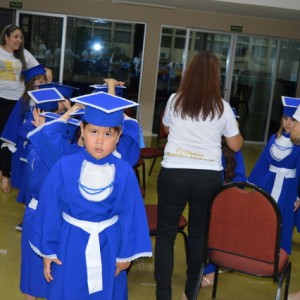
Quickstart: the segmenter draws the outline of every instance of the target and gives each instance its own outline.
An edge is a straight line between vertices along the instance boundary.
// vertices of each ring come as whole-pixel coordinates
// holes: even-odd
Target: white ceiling
[[[113,3],[122,3],[127,4],[148,6],[172,9],[189,10],[199,10],[203,11],[227,14],[233,14],[258,17],[284,20],[300,22],[300,0],[127,0],[108,0]]]

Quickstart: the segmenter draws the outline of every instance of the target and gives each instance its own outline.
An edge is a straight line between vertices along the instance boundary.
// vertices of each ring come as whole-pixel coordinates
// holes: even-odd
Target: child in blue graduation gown
[[[48,284],[43,275],[43,259],[35,253],[31,248],[29,242],[32,232],[32,221],[38,202],[40,190],[46,176],[47,176],[55,161],[48,157],[61,157],[63,154],[57,146],[53,143],[52,147],[45,147],[42,143],[38,143],[39,132],[43,131],[42,126],[29,134],[29,152],[27,158],[27,162],[24,174],[24,183],[21,187],[20,192],[25,200],[26,207],[24,215],[23,222],[21,245],[21,266],[20,289],[25,295],[25,299],[31,300],[39,298],[47,298],[48,292]],[[69,119],[68,114],[79,108],[75,106],[61,117],[65,120]],[[62,140],[65,134],[65,127],[61,131],[56,131],[56,136],[61,135]],[[34,122],[39,122],[36,118]],[[38,115],[34,114],[37,119]]]
[[[132,168],[128,163],[116,157],[112,153],[119,138],[119,129],[112,123],[102,123],[103,119],[98,117],[91,121],[86,111],[85,118],[90,123],[82,127],[86,147],[77,154],[64,157],[52,169],[41,191],[40,200],[34,219],[34,233],[31,240],[32,246],[36,252],[44,256],[47,267],[46,278],[51,281],[48,299],[126,299],[119,297],[120,289],[126,290],[126,277],[122,271],[118,277],[114,277],[129,265],[130,261],[138,257],[151,255],[151,247],[144,208],[136,178]],[[54,258],[53,269],[49,274],[50,262],[48,258]],[[98,143],[92,137],[99,135],[105,139]],[[94,268],[90,266],[91,258],[96,263]],[[105,147],[107,140],[111,141],[108,148]],[[54,236],[56,241],[49,242]],[[110,122],[113,114],[109,114]],[[118,280],[121,275],[124,280]],[[99,242],[99,235],[101,240],[101,246]],[[58,259],[62,261],[62,266]]]
[[[300,147],[293,144],[290,139],[290,133],[295,123],[295,119],[292,117],[300,101],[288,105],[283,96],[284,110],[280,128],[277,134],[272,135],[250,174],[248,180],[261,188],[270,194],[277,203],[281,213],[282,219],[282,228],[281,247],[289,254],[291,254],[292,246],[292,239],[295,217],[294,209],[297,201],[299,201],[299,197],[298,192],[300,176]],[[298,224],[298,232],[300,227]]]
[[[10,116],[2,133],[1,138],[5,143],[4,145],[8,147],[13,154],[12,156],[11,179],[11,183],[12,187],[19,189],[23,178],[24,162],[26,155],[26,136],[28,132],[34,129],[34,127],[31,123],[32,117],[31,110],[34,105],[29,96],[28,92],[38,85],[46,82],[46,70],[42,65],[38,65],[32,68],[21,71],[25,81],[25,89],[23,94],[15,106]]]
[[[69,142],[76,140],[70,136],[70,132],[76,132],[72,128],[76,128],[73,122],[67,122],[71,115],[79,108],[77,104],[71,108],[62,116],[56,115],[56,119],[41,126],[29,133],[28,137],[31,149],[27,158],[28,162],[25,176],[26,180],[21,192],[26,200],[26,208],[25,212],[22,239],[22,251],[20,288],[23,293],[32,297],[47,298],[48,286],[43,274],[43,263],[42,258],[32,251],[28,243],[32,232],[32,221],[38,202],[41,186],[45,178],[56,161],[64,155],[77,153],[82,147],[80,135],[78,136],[79,142],[73,143]],[[117,148],[114,152],[115,156],[120,156],[133,165],[135,164],[139,153],[139,128],[136,120],[126,118],[123,123],[123,132],[118,144]],[[126,272],[122,272],[115,284],[126,284]],[[122,299],[127,295],[126,290],[119,294],[117,298]],[[109,78],[109,85],[113,86],[119,83]],[[39,117],[34,110],[36,118],[36,123],[39,123],[38,119]],[[52,118],[55,118],[55,114],[52,114]]]

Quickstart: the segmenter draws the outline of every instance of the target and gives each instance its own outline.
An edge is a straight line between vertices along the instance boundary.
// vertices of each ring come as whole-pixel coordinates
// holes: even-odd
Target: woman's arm
[[[236,152],[240,150],[242,148],[243,142],[243,138],[239,132],[238,134],[232,137],[225,137],[226,141],[227,144],[230,149]]]

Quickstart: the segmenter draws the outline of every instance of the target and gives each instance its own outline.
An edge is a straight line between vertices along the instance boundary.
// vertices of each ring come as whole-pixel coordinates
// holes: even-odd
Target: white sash
[[[100,222],[93,222],[78,220],[63,212],[63,216],[64,220],[73,225],[76,226],[89,233],[90,235],[86,248],[85,255],[86,257],[87,275],[89,294],[96,293],[94,292],[102,291],[103,287],[102,273],[102,269],[101,252],[100,246],[99,233],[108,227],[112,225],[118,221],[118,216],[115,216],[107,220]]]
[[[38,200],[37,200],[34,198],[33,197],[28,205],[28,207],[34,210],[36,210],[38,204]]]
[[[281,168],[271,165],[270,164],[269,170],[272,172],[276,173],[275,179],[271,195],[277,203],[279,198],[279,197],[281,193],[283,182],[285,178],[295,178],[296,174],[296,169],[291,169]]]

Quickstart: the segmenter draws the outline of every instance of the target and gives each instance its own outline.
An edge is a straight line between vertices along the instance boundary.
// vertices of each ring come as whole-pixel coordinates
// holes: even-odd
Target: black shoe
[[[22,223],[21,223],[17,225],[16,224],[15,229],[18,231],[22,231]]]

